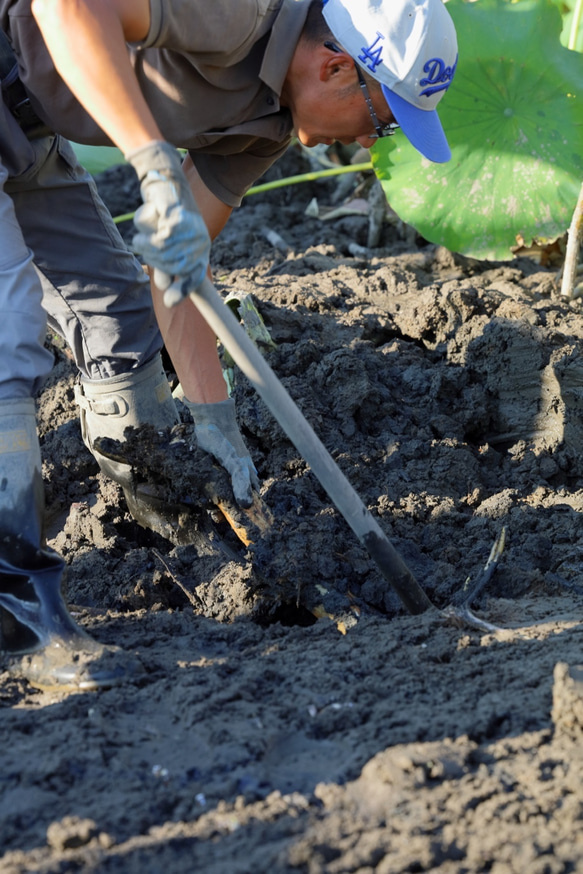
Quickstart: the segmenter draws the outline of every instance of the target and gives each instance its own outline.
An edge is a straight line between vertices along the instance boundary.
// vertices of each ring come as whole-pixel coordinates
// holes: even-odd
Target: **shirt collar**
[[[283,0],[282,4],[272,27],[271,34],[264,56],[260,72],[260,77],[277,95],[281,95],[282,88],[307,16],[310,0]]]

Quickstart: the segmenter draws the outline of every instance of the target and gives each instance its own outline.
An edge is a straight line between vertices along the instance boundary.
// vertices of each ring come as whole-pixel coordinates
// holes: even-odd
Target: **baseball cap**
[[[407,138],[420,153],[433,162],[442,163],[451,159],[451,152],[436,110],[437,105],[451,84],[457,64],[457,42],[454,24],[442,0],[323,0],[323,15],[335,38],[347,53],[367,72],[381,84],[383,94],[392,113]]]

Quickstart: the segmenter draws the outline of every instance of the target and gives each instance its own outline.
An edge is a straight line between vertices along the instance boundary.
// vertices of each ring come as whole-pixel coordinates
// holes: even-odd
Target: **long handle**
[[[330,498],[398,595],[411,614],[419,614],[433,606],[428,597],[317,436],[305,418],[229,308],[223,302],[218,292],[210,280],[206,279],[198,289],[190,292],[191,299],[231,356],[264,401],[277,421],[311,468]]]

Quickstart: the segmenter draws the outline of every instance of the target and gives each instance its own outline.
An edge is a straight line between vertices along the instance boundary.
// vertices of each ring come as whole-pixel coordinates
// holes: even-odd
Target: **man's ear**
[[[320,66],[320,81],[325,82],[335,79],[336,84],[343,84],[345,78],[350,81],[354,74],[354,61],[348,53],[340,52],[333,52],[326,49],[326,55],[323,59]]]

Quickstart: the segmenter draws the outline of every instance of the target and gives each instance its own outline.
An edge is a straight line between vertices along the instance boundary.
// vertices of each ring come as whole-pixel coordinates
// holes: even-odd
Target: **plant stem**
[[[371,162],[351,165],[343,165],[336,168],[332,168],[319,171],[314,171],[264,183],[253,187],[248,190],[247,196],[254,194],[260,193],[282,187],[290,186],[301,183],[306,182],[316,181],[320,179],[344,174],[361,172],[374,169]]]
[[[581,17],[583,9],[583,0],[577,0],[573,15],[568,44],[568,49],[575,50]]]
[[[261,193],[275,189],[318,180],[324,178],[351,173],[365,172],[374,169],[371,162],[350,165],[344,165],[334,168],[310,172],[280,179],[254,186],[247,191],[246,196]],[[114,223],[120,223],[132,219],[135,213],[127,213],[114,218]]]
[[[573,297],[573,292],[576,274],[583,227],[583,183],[582,185],[572,219],[568,234],[566,251],[561,288],[561,295],[570,299]]]

